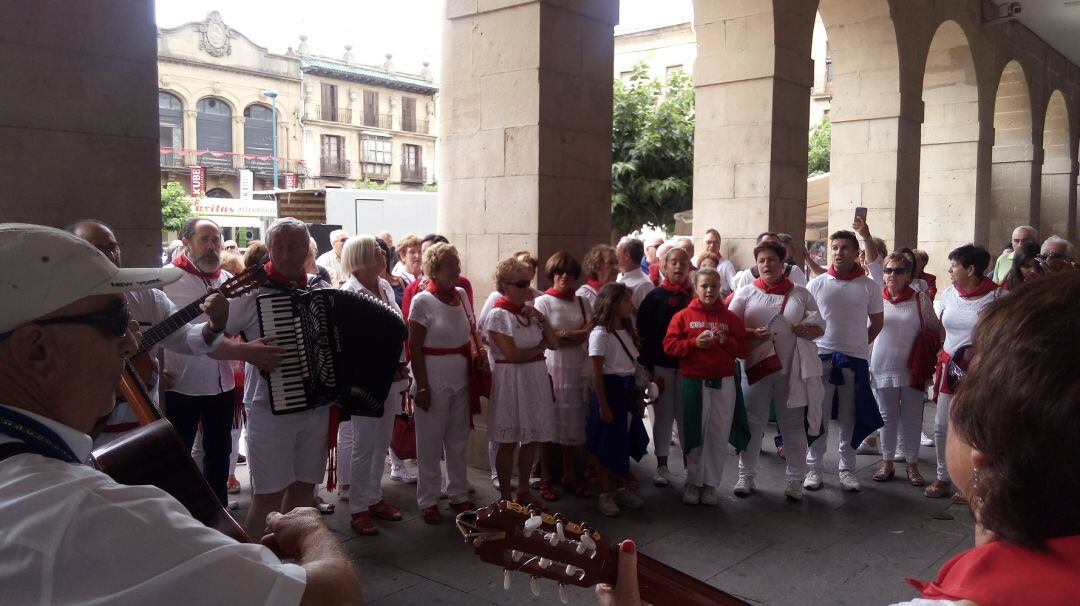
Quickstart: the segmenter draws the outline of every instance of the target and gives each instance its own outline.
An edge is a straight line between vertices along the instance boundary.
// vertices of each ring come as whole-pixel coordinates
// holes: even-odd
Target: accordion
[[[281,363],[274,371],[262,374],[268,381],[271,409],[274,414],[288,414],[337,402],[352,415],[380,417],[399,362],[407,331],[400,315],[389,305],[366,294],[334,289],[318,289],[310,291],[289,290],[257,296],[256,303],[260,327],[264,337],[274,337],[277,345],[286,350]]]

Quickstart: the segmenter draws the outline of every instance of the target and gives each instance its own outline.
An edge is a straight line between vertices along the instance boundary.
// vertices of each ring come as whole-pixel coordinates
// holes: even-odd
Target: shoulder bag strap
[[[579,296],[575,296],[579,305],[583,319],[583,323],[588,323],[589,319],[586,314],[583,302],[583,298]]]
[[[921,302],[922,292],[915,293],[915,300],[917,308],[917,313],[919,318],[920,328],[921,332],[926,330],[924,316],[921,307]]]
[[[629,351],[627,347],[617,333],[617,329],[616,331],[611,331],[611,335],[615,337],[620,344],[622,348],[629,358],[636,364],[638,364],[637,358],[634,357]]]
[[[794,292],[794,285],[784,296],[780,310],[779,315],[783,315],[790,295],[793,290]]]

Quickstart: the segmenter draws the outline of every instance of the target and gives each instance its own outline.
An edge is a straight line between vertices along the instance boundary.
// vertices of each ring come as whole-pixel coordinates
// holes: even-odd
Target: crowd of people
[[[801,257],[791,236],[767,232],[756,238],[752,265],[739,271],[721,252],[719,231],[708,229],[700,255],[689,238],[592,246],[580,259],[563,250],[542,261],[523,250],[493,267],[494,290],[479,313],[457,249],[443,235],[411,236],[329,234],[332,248],[322,256],[302,221],[280,218],[242,255],[224,244],[220,227],[207,218],[189,220],[165,270],[121,270],[120,246],[107,224],[82,220],[63,231],[17,227],[78,261],[57,273],[63,293],[33,290],[3,303],[0,426],[29,428],[0,434],[0,459],[29,453],[67,463],[85,461],[91,445],[82,441],[101,416],[99,446],[139,426],[129,406],[112,404],[112,360],[78,361],[77,355],[115,346],[121,359],[135,352],[129,320],[147,329],[184,307],[197,304],[201,316],[151,350],[165,364],[150,375],[162,383],[164,409],[223,507],[239,488],[233,473],[242,428],[253,492],[246,531],[297,564],[282,564],[268,552],[226,548],[223,575],[255,570],[246,589],[263,577],[293,579],[261,588],[279,594],[356,599],[356,578],[311,508],[333,509],[318,497],[321,482],[349,503],[352,528],[361,536],[379,533],[375,523],[402,520],[401,509],[382,497],[388,459],[391,479],[416,485],[416,504],[425,523],[443,522],[438,500],[445,495],[454,514],[475,508],[466,471],[466,446],[476,415],[486,415],[492,481],[502,497],[540,508],[566,496],[595,499],[600,513],[610,516],[645,507],[631,463],[652,454],[652,483],[680,487],[685,505],[717,506],[721,490],[750,498],[768,421],[776,418],[776,445],[786,460],[785,499],[796,501],[824,486],[830,419],[836,419],[840,489],[859,492],[854,453],[866,439],[878,433],[882,461],[872,480],[888,482],[903,461],[908,482],[932,496],[968,503],[977,517],[980,544],[1002,538],[1009,546],[975,557],[1036,567],[1027,550],[1055,565],[1080,562],[1076,514],[1040,515],[1026,496],[1075,503],[1076,471],[1057,466],[1067,486],[1035,464],[1034,442],[1065,450],[1077,426],[1075,377],[1031,364],[1052,352],[1060,363],[1076,356],[1065,344],[1078,333],[1073,314],[1060,314],[1061,297],[1080,289],[1073,244],[1054,235],[1039,244],[1036,230],[1022,225],[996,262],[982,246],[962,245],[948,255],[949,286],[939,289],[924,251],[901,248],[890,253],[861,220],[827,238],[828,266]],[[338,288],[378,299],[400,314],[409,331],[381,417],[343,417],[325,406],[285,415],[271,414],[266,373],[279,366],[286,349],[264,337],[252,294],[229,301],[213,292],[240,270],[263,264],[270,281],[256,290]],[[179,582],[184,576],[161,557],[129,573],[146,593]],[[932,432],[937,466],[929,484],[918,467],[926,395],[937,403]],[[943,570],[936,582],[920,586],[926,597],[964,599],[972,571]],[[397,415],[410,416],[415,429],[415,476],[390,445]],[[108,329],[116,343],[94,345],[91,333],[51,342],[50,324],[87,324]],[[83,395],[88,411],[45,405],[45,396],[67,397],[74,380],[102,388]],[[26,546],[9,555],[20,561],[80,556],[82,547],[65,543],[64,550],[30,556]],[[109,491],[98,477],[79,470],[64,481]],[[1023,385],[1003,359],[1046,379]],[[725,480],[724,472],[731,447],[738,453],[737,475]],[[677,478],[669,463],[677,444],[686,475]],[[1032,318],[1029,308],[1059,310],[1053,322]],[[120,586],[103,582],[96,595],[114,595]],[[34,250],[6,248],[3,254],[21,259]],[[65,365],[79,372],[53,386]],[[1006,402],[1038,406],[1038,412],[1011,409]],[[1032,404],[1030,391],[1042,389],[1047,400]],[[206,534],[198,545],[209,548],[221,541]],[[551,288],[534,288],[540,271]],[[1037,573],[1061,585],[1053,569]],[[121,500],[147,499],[135,489]],[[4,278],[19,287],[25,275]],[[1012,431],[1033,444],[1016,444]]]

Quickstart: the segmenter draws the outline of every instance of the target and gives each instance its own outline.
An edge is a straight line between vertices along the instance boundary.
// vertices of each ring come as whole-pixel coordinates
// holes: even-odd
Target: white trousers
[[[842,369],[844,384],[837,387],[828,381],[833,367],[831,361],[823,360],[823,375],[824,393],[822,413],[823,420],[830,419],[834,393],[838,394],[839,452],[839,470],[855,472],[856,468],[856,454],[850,443],[855,423],[855,383],[854,372],[848,368]],[[824,469],[824,455],[827,449],[828,432],[824,431],[813,443],[808,450],[806,462],[809,469],[821,473]],[[787,434],[784,434],[786,450],[787,444]]]
[[[917,463],[920,444],[923,408],[923,393],[919,390],[907,387],[888,387],[886,388],[874,388],[874,393],[884,424],[880,431],[882,457],[884,461],[893,461],[899,439],[905,461],[910,464]]]
[[[755,477],[757,470],[763,436],[767,425],[771,401],[775,400],[776,406],[777,425],[783,439],[786,461],[786,477],[788,481],[801,481],[805,474],[805,463],[807,452],[807,443],[805,423],[805,407],[791,408],[787,406],[790,376],[776,372],[751,385],[743,378],[742,388],[747,411],[750,438],[746,451],[739,454],[739,476]]]
[[[726,377],[722,379],[720,390],[702,386],[702,445],[687,453],[687,483],[696,486],[718,486],[722,478],[723,471],[728,455],[727,446],[733,419],[735,403],[735,385],[733,377]]]
[[[349,460],[339,443],[339,457],[342,481],[347,479],[350,484],[350,513],[362,513],[382,500],[381,484],[385,468],[386,454],[392,435],[395,415],[388,406],[381,417],[369,417],[355,416],[340,426],[350,425],[352,429],[352,447]],[[350,464],[347,476],[344,464],[347,459]]]
[[[937,465],[936,474],[936,479],[945,482],[950,481],[950,477],[948,472],[946,458],[948,425],[949,421],[949,408],[952,396],[949,394],[940,393],[938,397],[937,408],[935,416],[934,428],[935,452]]]
[[[448,479],[447,492],[451,505],[468,501],[468,487],[466,455],[469,433],[469,396],[467,388],[453,392],[432,393],[428,412],[416,407],[414,412],[417,447],[418,480],[417,485],[417,504],[422,509],[437,504],[442,486],[442,476],[440,462],[445,453],[446,468]]]
[[[678,370],[655,366],[654,375],[663,379],[665,386],[658,400],[651,404],[653,409],[652,413],[653,427],[652,438],[656,457],[667,457],[669,453],[673,428],[677,427],[681,445],[682,444],[683,426],[681,392],[679,385]]]

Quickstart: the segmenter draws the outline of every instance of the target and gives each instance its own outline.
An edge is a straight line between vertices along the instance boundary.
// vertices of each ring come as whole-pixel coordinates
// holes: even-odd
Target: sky
[[[257,3],[235,0],[156,0],[157,24],[161,27],[175,27],[191,21],[202,21],[209,12],[218,10],[227,26],[242,33],[255,43],[277,53],[283,53],[290,47],[297,48],[300,34],[306,34],[311,53],[340,58],[350,43],[356,62],[372,65],[382,64],[385,53],[393,53],[395,67],[402,72],[419,73],[425,60],[430,62],[433,73],[438,77],[441,46],[441,13],[444,0],[305,0],[301,2],[278,0],[263,0]],[[618,31],[657,27],[688,21],[692,18],[692,0],[621,0]]]

